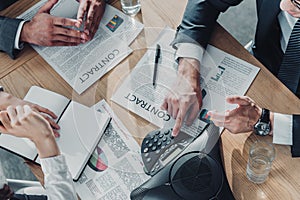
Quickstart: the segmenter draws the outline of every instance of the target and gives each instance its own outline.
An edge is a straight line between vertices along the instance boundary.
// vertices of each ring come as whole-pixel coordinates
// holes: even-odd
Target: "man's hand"
[[[202,104],[202,97],[200,83],[200,75],[199,71],[200,67],[200,63],[196,59],[186,58],[181,58],[179,61],[178,71],[178,75],[174,85],[171,92],[166,96],[163,103],[161,107],[169,113],[176,121],[172,134],[173,136],[177,136],[179,132],[184,120],[186,119],[186,124],[191,125],[196,117],[197,117],[198,113],[201,108]]]
[[[10,106],[14,108],[18,105],[22,106],[26,105],[30,106],[33,110],[41,113],[43,117],[47,120],[53,129],[55,136],[58,137],[59,135],[58,130],[60,129],[59,125],[54,122],[53,119],[55,119],[58,117],[53,112],[48,109],[33,103],[26,101],[20,99],[12,95],[5,92],[0,92],[0,110],[6,110],[8,106]]]
[[[251,98],[244,96],[231,96],[226,98],[227,102],[231,104],[238,104],[237,108],[233,109],[234,110],[229,110],[224,113],[219,113],[215,111],[209,111],[208,114],[211,118],[215,125],[223,127],[227,129],[232,133],[239,133],[253,131],[255,123],[257,122],[261,115],[262,110]]]
[[[84,25],[84,31],[88,36],[87,40],[91,40],[94,36],[98,29],[101,20],[105,10],[105,1],[103,0],[79,0],[79,4],[80,3],[77,15],[77,20],[81,22],[82,24],[86,16],[86,21]]]
[[[50,11],[55,4],[56,4],[58,0],[49,0],[38,12],[31,21],[25,23],[22,30],[20,39],[21,41],[42,46],[74,46],[79,44],[84,41],[87,36],[79,31],[67,27],[80,27],[80,22],[76,20],[66,18],[58,17],[50,15]]]

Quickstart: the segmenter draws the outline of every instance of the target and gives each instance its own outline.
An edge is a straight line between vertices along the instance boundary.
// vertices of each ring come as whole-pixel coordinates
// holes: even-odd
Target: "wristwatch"
[[[254,126],[254,130],[256,134],[261,136],[265,136],[269,134],[271,130],[270,115],[270,111],[268,109],[262,108],[262,112],[260,117],[259,119]]]

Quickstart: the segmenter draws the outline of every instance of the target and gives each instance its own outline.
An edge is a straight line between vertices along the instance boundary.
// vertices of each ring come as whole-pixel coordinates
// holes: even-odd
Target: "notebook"
[[[42,88],[37,86],[32,86],[28,92],[24,99],[31,102],[47,108],[54,112],[58,117],[56,120],[62,129],[59,130],[60,136],[56,141],[60,149],[61,153],[65,155],[66,161],[73,179],[73,180],[77,181],[80,175],[88,161],[88,160],[102,136],[110,120],[110,118],[108,114],[97,112],[90,108],[69,99],[59,94]],[[40,163],[36,148],[32,141],[26,138],[19,138],[5,134],[0,134],[0,146],[5,149],[18,155],[38,163]]]

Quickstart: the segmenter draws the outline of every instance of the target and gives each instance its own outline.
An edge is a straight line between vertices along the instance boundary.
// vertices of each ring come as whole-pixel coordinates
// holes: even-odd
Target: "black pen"
[[[160,57],[161,57],[161,48],[159,44],[157,44],[156,48],[155,61],[154,65],[153,80],[153,84],[154,88],[156,87],[156,83],[157,71],[158,66]]]

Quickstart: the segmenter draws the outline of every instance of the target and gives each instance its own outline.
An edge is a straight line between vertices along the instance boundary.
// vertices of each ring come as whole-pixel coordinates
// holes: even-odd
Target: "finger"
[[[60,128],[60,126],[53,120],[47,115],[43,115],[43,116],[49,123],[52,128],[55,129],[59,130]]]
[[[173,112],[173,110],[172,112],[173,106],[171,99],[172,98],[168,98],[168,107],[167,111],[171,116]]]
[[[69,26],[73,27],[76,26],[76,28],[79,22],[77,20],[73,19],[60,17],[56,17],[52,16],[53,20],[53,25],[58,26]]]
[[[85,26],[86,25],[85,29],[90,30],[91,30],[92,25],[93,25],[96,23],[93,21],[97,18],[95,18],[95,13],[94,4],[93,6],[89,6],[88,12],[87,15],[86,22]]]
[[[86,13],[88,2],[84,1],[81,1],[81,2],[78,9],[77,15],[77,19],[83,21],[85,13]]]
[[[53,34],[56,35],[60,35],[67,36],[71,38],[75,38],[79,39],[80,42],[80,40],[82,35],[83,35],[80,31],[69,28],[57,26],[56,25],[53,29]]]
[[[2,122],[3,126],[3,130],[1,131],[6,132],[7,132],[7,130],[12,128],[11,126],[9,117],[7,111],[1,111],[0,114],[0,121]],[[1,128],[2,130],[2,125]]]
[[[61,35],[54,35],[52,39],[52,45],[60,43],[60,42],[68,44],[77,44],[77,45],[81,43],[81,40],[82,39],[73,37]]]
[[[179,133],[180,131],[180,129],[182,125],[184,118],[185,115],[182,114],[181,110],[179,110],[178,116],[177,116],[174,127],[173,126],[172,136],[176,137]]]
[[[224,122],[225,121],[225,117],[226,117],[225,113],[221,112],[223,113],[215,111],[208,111],[207,115],[211,117],[211,119],[214,123],[216,121],[220,122]]]
[[[250,98],[243,96],[230,96],[226,98],[226,101],[229,103],[234,104],[243,105],[245,106],[250,105]]]
[[[51,129],[53,130],[53,135],[54,133],[55,138],[59,138],[60,137],[60,133],[56,130],[55,129]]]
[[[24,107],[24,114],[27,115],[28,115],[33,111],[30,106],[26,105],[24,105],[23,109]],[[39,111],[37,107],[36,109],[38,111]],[[35,106],[38,107],[38,105]]]
[[[199,106],[196,104],[194,104],[194,106],[193,104],[189,110],[189,114],[187,116],[186,123],[188,126],[192,125],[192,124],[198,115],[199,113]]]
[[[54,119],[58,118],[57,117],[57,115],[55,113],[48,109],[44,107],[40,106],[36,104],[35,103],[34,107],[36,110],[42,113],[48,114],[50,116]]]
[[[18,119],[19,122],[24,119],[25,115],[25,112],[23,106],[18,105],[17,107],[16,105],[16,111]]]
[[[179,100],[177,99],[173,99],[172,102],[171,106],[172,104],[172,111],[170,113],[174,119],[176,119],[178,114],[179,108]]]
[[[221,127],[228,128],[226,127],[225,127],[225,123],[221,121],[218,121],[212,120],[214,124],[215,125],[219,127]]]
[[[167,111],[168,109],[168,105],[167,98],[165,98],[161,106],[161,110],[162,109]]]
[[[53,7],[58,1],[59,0],[48,0],[45,4],[45,5],[40,8],[38,12],[39,13],[50,13],[50,11]]]
[[[9,119],[10,117],[11,124],[17,124],[18,120],[17,115],[17,110],[16,112],[17,107],[16,109],[11,106],[8,106],[7,108],[7,112]]]

